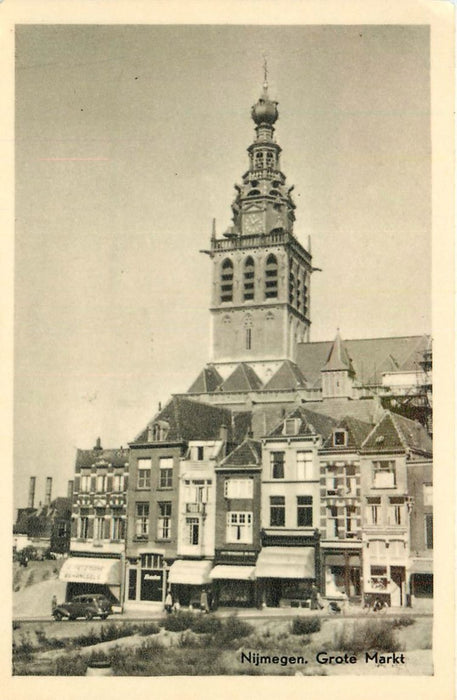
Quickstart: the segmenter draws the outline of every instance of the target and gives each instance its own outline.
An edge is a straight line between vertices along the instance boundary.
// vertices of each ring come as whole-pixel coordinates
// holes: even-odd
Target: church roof
[[[225,392],[241,392],[261,389],[262,383],[258,376],[250,366],[245,363],[240,363],[223,383],[220,388]]]
[[[420,364],[423,360],[423,356],[430,342],[430,335],[414,336],[392,337],[345,340],[344,345],[350,358],[358,381],[364,385],[382,384],[382,372],[398,371],[396,372],[421,371]],[[317,388],[321,386],[321,371],[328,361],[334,342],[330,341],[300,343],[297,347],[297,354],[296,363],[312,388]]]
[[[283,362],[275,373],[263,387],[263,390],[273,391],[274,390],[291,390],[299,388],[306,388],[306,380],[298,366],[289,360]]]
[[[216,391],[223,381],[223,380],[219,373],[214,366],[208,364],[200,373],[189,389],[187,393],[207,393]]]
[[[279,424],[268,434],[268,437],[277,437],[285,435],[284,426],[285,421],[290,419],[297,418],[300,422],[294,436],[303,436],[320,435],[325,438],[329,435],[336,424],[336,421],[330,417],[323,414],[314,412],[309,410],[303,406],[298,406],[291,412],[281,420]]]
[[[362,444],[363,450],[382,452],[389,452],[395,450],[403,450],[431,456],[432,452],[432,441],[424,427],[417,421],[413,421],[397,414],[386,411],[385,415],[373,429]]]
[[[261,465],[261,442],[248,438],[247,438],[237,447],[223,460],[219,466],[222,468],[234,467],[238,468],[243,467],[253,467]]]
[[[354,371],[351,360],[345,345],[338,331],[334,340],[327,358],[326,364],[323,366],[322,371],[339,371],[344,370],[353,375]]]

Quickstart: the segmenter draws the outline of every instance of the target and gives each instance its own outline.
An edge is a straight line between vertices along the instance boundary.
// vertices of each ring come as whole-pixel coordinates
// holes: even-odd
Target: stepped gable
[[[76,460],[76,468],[87,468],[92,466],[97,463],[104,462],[113,466],[114,467],[124,467],[129,459],[129,452],[127,448],[111,449],[99,449],[98,448],[87,450],[77,449]]]
[[[263,391],[286,390],[305,389],[307,385],[306,380],[298,366],[289,360],[285,360],[278,369],[264,386]]]
[[[373,425],[359,420],[351,416],[345,416],[336,424],[335,429],[343,429],[347,431],[347,443],[341,449],[349,449],[358,450],[366,438],[373,428]],[[335,449],[335,445],[333,443],[332,435],[330,435],[325,441],[322,449]]]
[[[263,384],[253,369],[245,363],[240,363],[220,387],[223,392],[235,392],[256,391],[260,389]]]
[[[199,394],[215,392],[223,382],[223,380],[219,373],[214,366],[208,364],[200,373],[187,392],[188,394],[195,393]]]
[[[224,468],[257,467],[261,465],[262,446],[260,442],[247,437],[243,442],[230,453],[221,463],[218,468]]]
[[[362,446],[363,450],[370,451],[385,452],[401,450],[407,451],[411,451],[418,454],[432,456],[432,441],[425,429],[419,422],[411,420],[402,416],[387,411],[383,417],[366,438]]]
[[[196,439],[207,440],[214,440],[219,438],[221,425],[227,425],[229,441],[232,439],[232,429],[231,425],[232,415],[230,409],[210,405],[181,396],[173,396],[164,408],[160,411],[131,443],[131,445],[148,443],[148,427],[155,423],[166,425],[167,430],[166,437],[167,442],[178,442]]]
[[[349,354],[338,330],[327,358],[326,364],[324,366],[321,371],[347,371],[350,375],[354,376],[355,372]]]
[[[357,380],[363,385],[378,385],[382,383],[382,372],[420,371],[424,355],[430,343],[430,335],[415,336],[393,337],[345,340],[344,345],[350,358]],[[327,363],[332,347],[332,340],[298,344],[296,362],[299,368],[306,378],[310,387],[317,388],[321,386],[321,371]]]
[[[286,420],[296,418],[300,419],[300,425],[294,436],[301,436],[320,435],[324,438],[330,435],[337,422],[332,418],[323,414],[314,412],[309,410],[303,406],[299,406],[283,418],[279,424],[268,434],[268,437],[275,437],[284,436],[284,424]]]
[[[310,410],[327,415],[338,421],[346,416],[350,416],[364,422],[374,425],[380,418],[383,414],[384,410],[378,397],[364,399],[352,400],[345,398],[340,399],[336,398],[324,399],[320,401],[316,401],[306,402],[305,406]]]

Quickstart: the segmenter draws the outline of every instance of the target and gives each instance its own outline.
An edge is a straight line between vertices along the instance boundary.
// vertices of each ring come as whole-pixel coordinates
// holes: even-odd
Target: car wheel
[[[101,620],[106,620],[108,616],[107,612],[106,614],[101,614],[100,617]]]
[[[74,621],[76,618],[74,616],[70,615],[68,618],[69,621]]]
[[[60,611],[54,613],[54,619],[57,621],[61,621],[63,619],[63,615]]]
[[[85,617],[86,620],[91,620],[93,617],[93,613],[91,611],[87,611]]]

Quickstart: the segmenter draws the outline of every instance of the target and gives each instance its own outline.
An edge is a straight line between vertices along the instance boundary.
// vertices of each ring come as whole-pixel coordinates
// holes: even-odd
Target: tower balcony
[[[240,235],[234,234],[228,238],[222,239],[212,239],[211,244],[211,253],[223,252],[235,250],[267,247],[277,245],[289,245],[299,255],[305,258],[311,264],[311,255],[300,243],[294,236],[286,231],[278,231],[266,234]]]

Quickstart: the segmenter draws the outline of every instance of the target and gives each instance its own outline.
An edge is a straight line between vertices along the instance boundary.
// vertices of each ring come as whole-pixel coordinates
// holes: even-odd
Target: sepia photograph
[[[14,30],[15,218],[14,249],[14,390],[12,568],[12,676],[304,676],[429,677],[434,675],[434,532],[432,254],[433,233],[431,27],[425,23],[261,23],[16,23]]]

